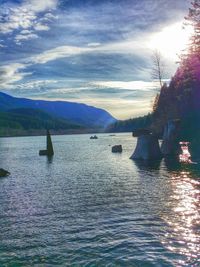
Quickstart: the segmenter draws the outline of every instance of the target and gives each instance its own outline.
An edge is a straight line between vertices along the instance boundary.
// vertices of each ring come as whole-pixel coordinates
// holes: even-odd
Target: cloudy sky
[[[104,108],[117,118],[122,119],[133,117],[147,113],[151,110],[152,101],[157,91],[157,84],[152,81],[151,73],[152,63],[152,53],[156,49],[161,52],[166,68],[166,79],[169,79],[177,67],[177,54],[182,50],[187,42],[189,34],[188,29],[182,30],[183,19],[187,12],[190,5],[190,0],[0,0],[0,91],[21,97],[63,100],[75,102],[81,102],[98,107]]]

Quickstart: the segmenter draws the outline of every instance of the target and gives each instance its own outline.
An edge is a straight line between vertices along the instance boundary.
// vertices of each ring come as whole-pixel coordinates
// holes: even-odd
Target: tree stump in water
[[[151,133],[143,130],[143,131],[140,132],[139,130],[137,133],[137,144],[135,149],[130,159],[139,160],[157,160],[162,158],[162,156],[159,145],[158,138]],[[136,136],[136,134],[133,133],[133,136]]]

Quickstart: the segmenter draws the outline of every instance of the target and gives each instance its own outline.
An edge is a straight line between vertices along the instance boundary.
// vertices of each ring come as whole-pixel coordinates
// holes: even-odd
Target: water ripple
[[[12,175],[5,179],[0,180],[0,266],[118,266],[167,266],[188,266],[195,267],[199,266],[200,250],[200,233],[199,200],[200,186],[199,177],[200,171],[198,165],[191,167],[182,167],[162,161],[148,164],[134,162],[129,159],[136,142],[129,134],[121,134],[111,137],[103,133],[96,142],[91,142],[88,135],[66,136],[54,136],[55,155],[51,162],[44,157],[38,157],[38,151],[43,145],[44,137],[18,138],[4,138],[0,140],[1,153],[0,160],[3,166],[11,171]],[[112,154],[110,145],[121,143],[124,148],[123,154]]]

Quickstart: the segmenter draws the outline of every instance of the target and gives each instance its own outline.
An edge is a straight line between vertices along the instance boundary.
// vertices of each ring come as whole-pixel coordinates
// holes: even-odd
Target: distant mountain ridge
[[[7,112],[10,110],[23,109],[21,108],[39,110],[49,114],[50,115],[57,118],[66,120],[72,124],[79,125],[90,128],[105,128],[112,123],[113,123],[117,120],[106,111],[102,109],[89,106],[85,104],[76,103],[64,101],[55,101],[39,100],[35,100],[24,98],[20,98],[14,97],[4,93],[0,92],[0,112]]]

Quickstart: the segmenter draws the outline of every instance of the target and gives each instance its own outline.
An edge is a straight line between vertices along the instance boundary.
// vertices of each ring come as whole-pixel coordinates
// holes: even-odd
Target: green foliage
[[[107,132],[131,132],[134,130],[142,128],[149,128],[152,122],[152,116],[153,115],[149,114],[148,115],[140,117],[127,120],[122,121],[118,121],[108,127]]]
[[[200,0],[194,0],[191,4],[188,15],[185,19],[186,19],[186,25],[190,24],[193,28],[193,32],[188,49],[184,52],[186,53],[181,55],[180,59],[181,59],[180,65],[177,70],[168,87],[165,85],[161,87],[160,94],[155,100],[153,108],[153,120],[152,127],[153,131],[158,134],[162,133],[164,126],[169,119],[180,119],[184,122],[183,125],[183,131],[188,132],[188,127],[192,127],[193,130],[197,129],[199,122],[199,117],[194,114],[198,114],[200,110]],[[193,125],[189,125],[189,121],[193,121]],[[190,120],[189,118],[190,113]]]
[[[200,0],[195,0],[191,2],[191,6],[189,9],[188,15],[185,18],[186,22],[185,24],[193,27],[193,33],[190,39],[190,42],[188,52],[190,54],[195,54],[199,56],[200,58]]]
[[[34,130],[45,129],[61,130],[70,129],[79,129],[82,127],[79,125],[77,125],[67,121],[63,119],[53,117],[47,113],[39,110],[26,108],[18,108],[20,109],[16,109],[10,110],[6,112],[0,112],[0,130],[1,132],[3,128],[5,132],[10,130],[9,129],[21,130],[25,130],[36,129]]]

